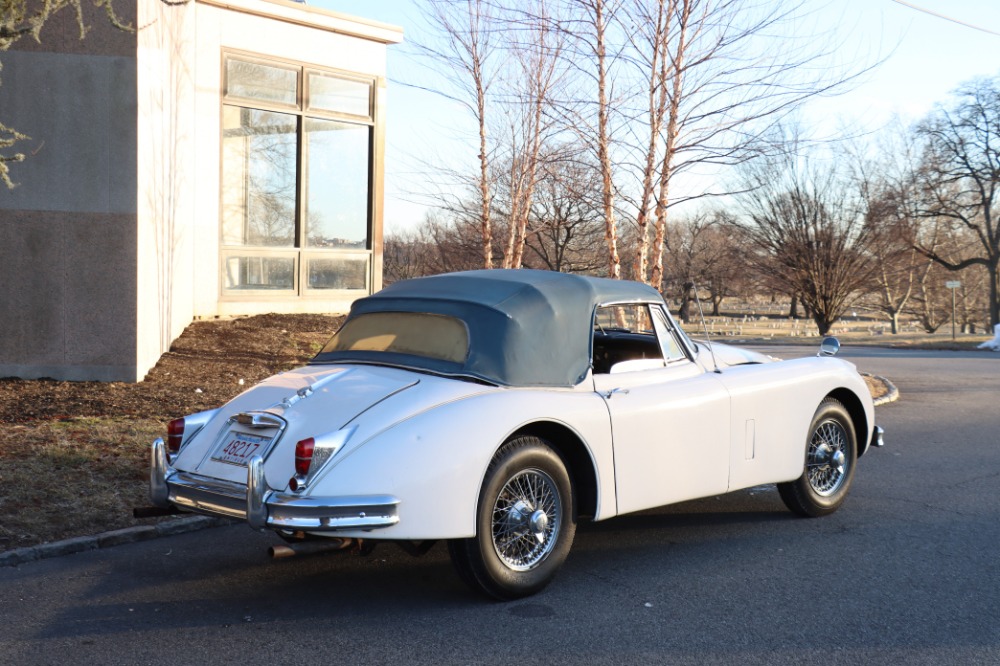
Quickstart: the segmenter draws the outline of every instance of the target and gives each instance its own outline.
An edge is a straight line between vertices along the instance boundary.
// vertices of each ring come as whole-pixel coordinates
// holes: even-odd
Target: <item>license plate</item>
[[[212,459],[233,464],[246,466],[251,457],[258,454],[262,455],[271,441],[271,437],[238,432],[229,432]]]

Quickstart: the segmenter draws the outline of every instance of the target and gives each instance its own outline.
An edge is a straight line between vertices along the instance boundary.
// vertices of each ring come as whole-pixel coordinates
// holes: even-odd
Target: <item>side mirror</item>
[[[819,356],[834,356],[839,352],[840,348],[839,340],[835,337],[825,337],[820,346]]]

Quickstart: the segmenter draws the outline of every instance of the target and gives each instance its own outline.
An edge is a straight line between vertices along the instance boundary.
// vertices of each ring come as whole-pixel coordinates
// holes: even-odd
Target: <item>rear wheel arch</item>
[[[572,481],[578,516],[591,518],[598,514],[598,481],[594,461],[586,445],[580,436],[567,426],[552,421],[539,421],[523,426],[509,436],[506,441],[525,435],[538,437],[546,441],[562,458]]]

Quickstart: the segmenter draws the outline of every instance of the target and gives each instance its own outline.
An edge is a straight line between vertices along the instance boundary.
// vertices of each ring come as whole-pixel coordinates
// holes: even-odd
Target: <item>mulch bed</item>
[[[308,314],[269,314],[231,320],[209,320],[192,323],[140,383],[73,382],[49,380],[0,379],[0,424],[12,424],[82,417],[122,416],[168,419],[219,406],[269,375],[305,364],[338,329],[343,317]]]

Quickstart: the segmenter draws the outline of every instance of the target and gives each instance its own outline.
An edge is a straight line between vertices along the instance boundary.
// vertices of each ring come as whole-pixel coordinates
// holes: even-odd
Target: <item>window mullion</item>
[[[307,268],[304,254],[304,250],[306,246],[307,220],[308,215],[307,206],[308,197],[307,188],[308,181],[306,171],[308,161],[307,148],[304,132],[304,116],[300,114],[297,120],[297,187],[296,224],[296,243],[298,251],[299,273],[298,296],[304,294],[307,277],[306,272]]]

